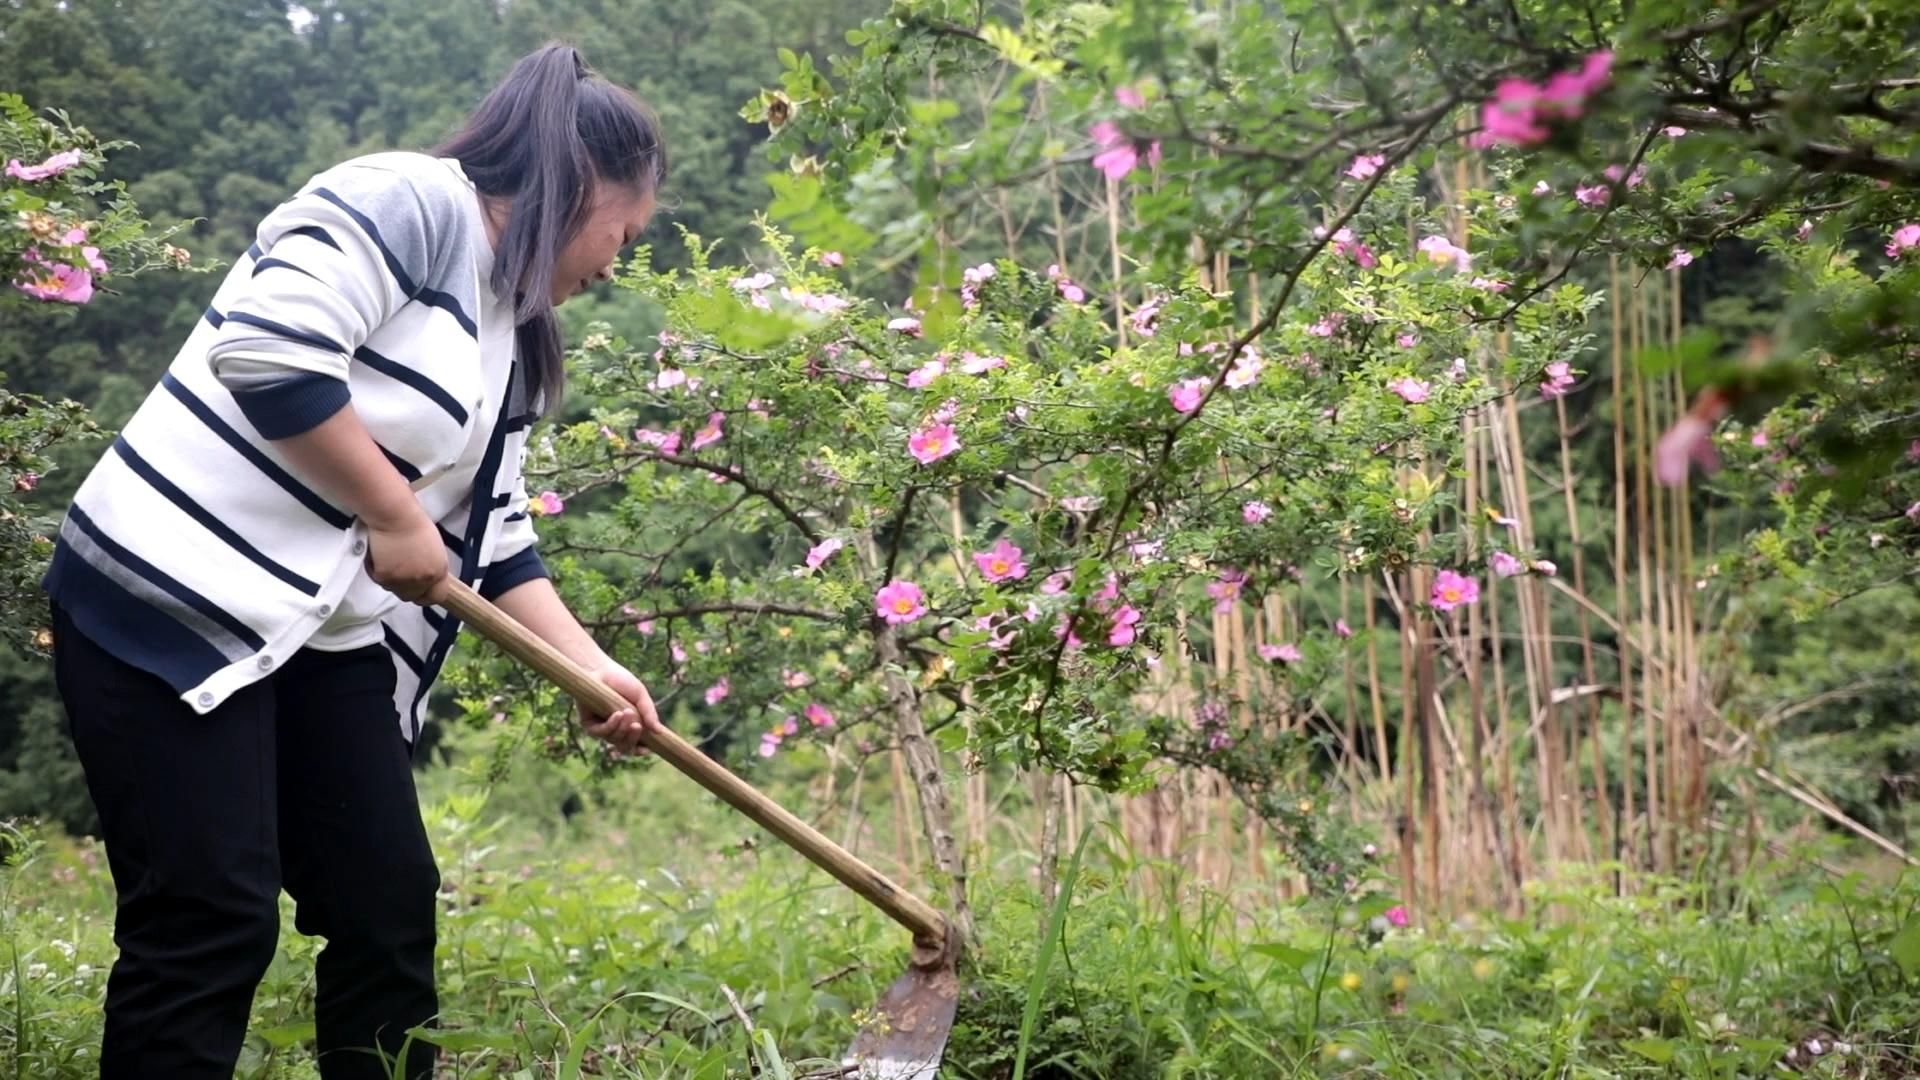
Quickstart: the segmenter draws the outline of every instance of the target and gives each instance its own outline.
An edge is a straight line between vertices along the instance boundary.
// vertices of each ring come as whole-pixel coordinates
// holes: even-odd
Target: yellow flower
[[[1339,983],[1342,989],[1351,992],[1355,992],[1361,989],[1364,984],[1363,977],[1357,972],[1347,972],[1341,976]]]
[[[1475,978],[1483,981],[1492,977],[1496,970],[1496,965],[1492,960],[1484,957],[1475,961],[1471,970]]]
[[[1303,799],[1298,802],[1297,807],[1298,811],[1303,814],[1308,814],[1312,813],[1314,809],[1314,805],[1311,800]]]
[[[776,634],[778,637],[785,638],[791,637],[793,631],[790,626],[781,626],[776,629]]]
[[[42,628],[35,631],[32,637],[32,643],[37,649],[47,650],[52,648],[54,641],[51,629]]]
[[[1411,980],[1409,976],[1403,973],[1396,973],[1392,978],[1391,983],[1392,989],[1397,993],[1404,993],[1410,988]]]

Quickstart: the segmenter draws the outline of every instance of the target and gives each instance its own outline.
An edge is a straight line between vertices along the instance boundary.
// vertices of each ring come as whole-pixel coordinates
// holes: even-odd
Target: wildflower
[[[1387,389],[1400,396],[1409,403],[1421,403],[1427,401],[1430,395],[1430,384],[1410,377],[1403,377],[1387,384]]]
[[[730,694],[730,679],[723,675],[719,680],[705,691],[704,698],[706,704],[710,707],[716,705]]]
[[[1679,138],[1687,134],[1687,129],[1679,126],[1667,126],[1662,129],[1662,133],[1670,138]]]
[[[1355,157],[1345,172],[1347,176],[1356,179],[1364,180],[1376,175],[1385,164],[1385,156],[1380,154],[1367,155],[1362,154]]]
[[[1113,615],[1113,624],[1109,636],[1109,644],[1116,647],[1121,647],[1132,643],[1136,636],[1136,626],[1141,618],[1141,613],[1131,605],[1122,605]]]
[[[978,306],[978,291],[981,285],[996,276],[996,269],[991,262],[964,269],[962,276],[961,300],[964,307],[970,309]]]
[[[1575,193],[1575,198],[1581,205],[1594,208],[1604,205],[1611,199],[1611,189],[1605,185],[1592,185],[1590,186],[1577,186]]]
[[[1575,385],[1578,379],[1572,374],[1570,363],[1563,361],[1556,361],[1548,364],[1545,370],[1546,378],[1539,384],[1542,397],[1551,398],[1562,396]]]
[[[70,149],[54,154],[36,166],[25,166],[17,159],[10,159],[5,168],[5,175],[29,182],[36,182],[54,177],[81,163],[83,156],[79,149]]]
[[[1694,261],[1695,257],[1692,253],[1676,246],[1672,251],[1670,259],[1665,268],[1674,269],[1686,267]]]
[[[771,274],[763,271],[747,277],[734,278],[730,283],[730,287],[736,291],[746,291],[757,292],[773,285],[775,280]]]
[[[720,440],[723,436],[722,426],[725,420],[725,413],[716,411],[711,413],[706,424],[696,432],[690,448],[697,451]]]
[[[1344,618],[1336,620],[1334,626],[1335,632],[1337,636],[1344,639],[1352,637],[1354,632],[1351,627]]]
[[[1396,338],[1396,343],[1400,348],[1407,349],[1413,348],[1419,343],[1419,338],[1417,334],[1408,332],[1399,334]]]
[[[1474,604],[1479,598],[1479,587],[1477,581],[1450,570],[1442,570],[1435,578],[1430,599],[1433,606],[1439,611],[1450,611],[1462,605]]]
[[[1498,577],[1509,578],[1524,573],[1525,565],[1520,559],[1504,551],[1496,550],[1490,555],[1489,566]]]
[[[1180,413],[1191,413],[1200,407],[1206,389],[1211,381],[1203,376],[1183,380],[1169,387],[1167,392],[1170,400],[1176,411]]]
[[[1261,659],[1268,662],[1300,662],[1303,658],[1303,654],[1297,645],[1290,643],[1285,643],[1277,645],[1262,643],[1256,646],[1256,652]]]
[[[1417,245],[1418,250],[1427,256],[1430,261],[1442,266],[1452,264],[1460,273],[1469,270],[1471,265],[1471,256],[1469,252],[1455,245],[1445,237],[1434,235],[1423,238]]]
[[[557,515],[564,511],[565,502],[557,493],[550,491],[541,491],[537,497],[530,501],[528,511],[536,516],[548,516]]]
[[[1144,96],[1136,86],[1122,86],[1115,89],[1114,94],[1116,101],[1122,106],[1128,109],[1138,110],[1145,106]]]
[[[767,732],[762,734],[758,752],[760,757],[767,758],[773,757],[782,741],[782,736],[775,732]]]
[[[951,425],[944,422],[939,422],[912,434],[908,444],[912,456],[923,465],[932,463],[960,449],[961,445]]]
[[[1397,905],[1384,911],[1384,916],[1390,925],[1397,928],[1405,928],[1410,925],[1410,917],[1406,907]]]
[[[815,702],[807,705],[803,713],[813,727],[819,728],[830,727],[834,725],[835,719],[831,713],[823,706]]]
[[[1207,595],[1215,601],[1215,611],[1223,613],[1230,610],[1233,604],[1239,597],[1250,575],[1236,568],[1224,568],[1218,578],[1206,586]]]
[[[892,581],[879,589],[875,595],[876,612],[889,624],[898,625],[914,621],[928,612],[924,594],[918,585],[910,581]]]
[[[886,330],[917,338],[923,336],[921,320],[910,316],[902,316],[890,320],[886,325]]]
[[[1920,246],[1920,223],[1909,223],[1896,230],[1885,250],[1888,257],[1901,257],[1906,252]]]
[[[1091,163],[1110,179],[1120,180],[1135,169],[1141,158],[1139,144],[1110,121],[1103,121],[1093,125],[1089,132],[1101,148]],[[1157,140],[1149,144],[1146,155],[1149,164],[1158,164],[1162,157],[1161,145]]]
[[[1006,539],[1002,537],[990,551],[975,553],[974,558],[982,573],[988,581],[997,583],[1004,580],[1025,578],[1029,570],[1022,560],[1023,551]]]
[[[962,363],[960,369],[964,374],[975,375],[1006,366],[1009,362],[1005,356],[997,355],[980,356],[970,352],[963,354]]]
[[[1061,296],[1071,303],[1083,303],[1086,299],[1085,290],[1064,273],[1058,264],[1051,264],[1047,269],[1047,279],[1054,281]]]
[[[1342,989],[1351,992],[1356,992],[1363,988],[1364,978],[1358,972],[1347,972],[1342,975],[1339,982]]]
[[[906,377],[906,384],[909,388],[918,389],[923,388],[946,372],[946,362],[938,357],[929,360]]]
[[[841,268],[844,264],[844,255],[838,251],[828,251],[820,255],[819,260],[823,266]]]
[[[93,293],[92,276],[88,269],[32,259],[29,252],[29,262],[24,278],[14,282],[15,288],[36,299],[85,305],[91,298]]]
[[[1267,519],[1272,513],[1271,508],[1261,500],[1250,500],[1242,504],[1242,519],[1249,524],[1257,524]]]
[[[15,477],[14,486],[16,492],[29,493],[37,489],[40,478],[39,474],[31,472],[24,472]]]

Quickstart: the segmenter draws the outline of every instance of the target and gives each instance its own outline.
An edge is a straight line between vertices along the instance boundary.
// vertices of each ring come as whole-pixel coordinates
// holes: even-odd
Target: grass
[[[1695,886],[1645,881],[1627,898],[1610,895],[1605,868],[1534,887],[1526,919],[1468,915],[1423,929],[1385,926],[1385,893],[1318,902],[1285,901],[1249,888],[1223,896],[1136,856],[1096,825],[1068,863],[1066,902],[1044,909],[1029,874],[1032,854],[1008,848],[976,875],[983,947],[969,970],[943,1076],[958,1078],[1308,1077],[1913,1076],[1920,1004],[1920,886],[1908,879],[1806,877],[1801,864],[1779,864],[1717,887],[1711,904]],[[442,864],[441,988],[443,1076],[469,1078],[831,1076],[867,1004],[906,966],[906,937],[793,856],[662,772],[619,779],[615,796],[566,822],[532,808],[558,805],[534,785],[497,792],[491,802],[442,776],[428,778],[428,820]],[[111,947],[112,888],[97,845],[15,829],[0,901],[0,1079],[91,1077]],[[239,1076],[311,1078],[312,941],[293,932],[289,901],[279,953],[260,988]]]

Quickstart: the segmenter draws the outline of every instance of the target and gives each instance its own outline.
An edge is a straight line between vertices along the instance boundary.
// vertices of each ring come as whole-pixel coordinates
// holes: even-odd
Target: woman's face
[[[652,191],[639,191],[625,184],[604,182],[597,185],[594,201],[582,226],[558,255],[554,267],[551,302],[556,306],[591,287],[595,282],[611,280],[615,261],[621,251],[635,242],[644,231],[654,212],[655,200]]]

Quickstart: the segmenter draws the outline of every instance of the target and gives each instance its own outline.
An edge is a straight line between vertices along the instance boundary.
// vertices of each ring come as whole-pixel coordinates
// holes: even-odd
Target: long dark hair
[[[456,158],[481,195],[511,199],[509,214],[493,262],[490,284],[498,297],[513,304],[520,352],[537,373],[541,408],[549,410],[558,405],[564,386],[564,350],[550,294],[555,260],[585,219],[600,181],[632,185],[641,191],[656,190],[666,177],[667,157],[657,118],[633,93],[595,74],[573,47],[553,42],[522,58],[470,116],[459,132],[433,151],[436,156]]]

